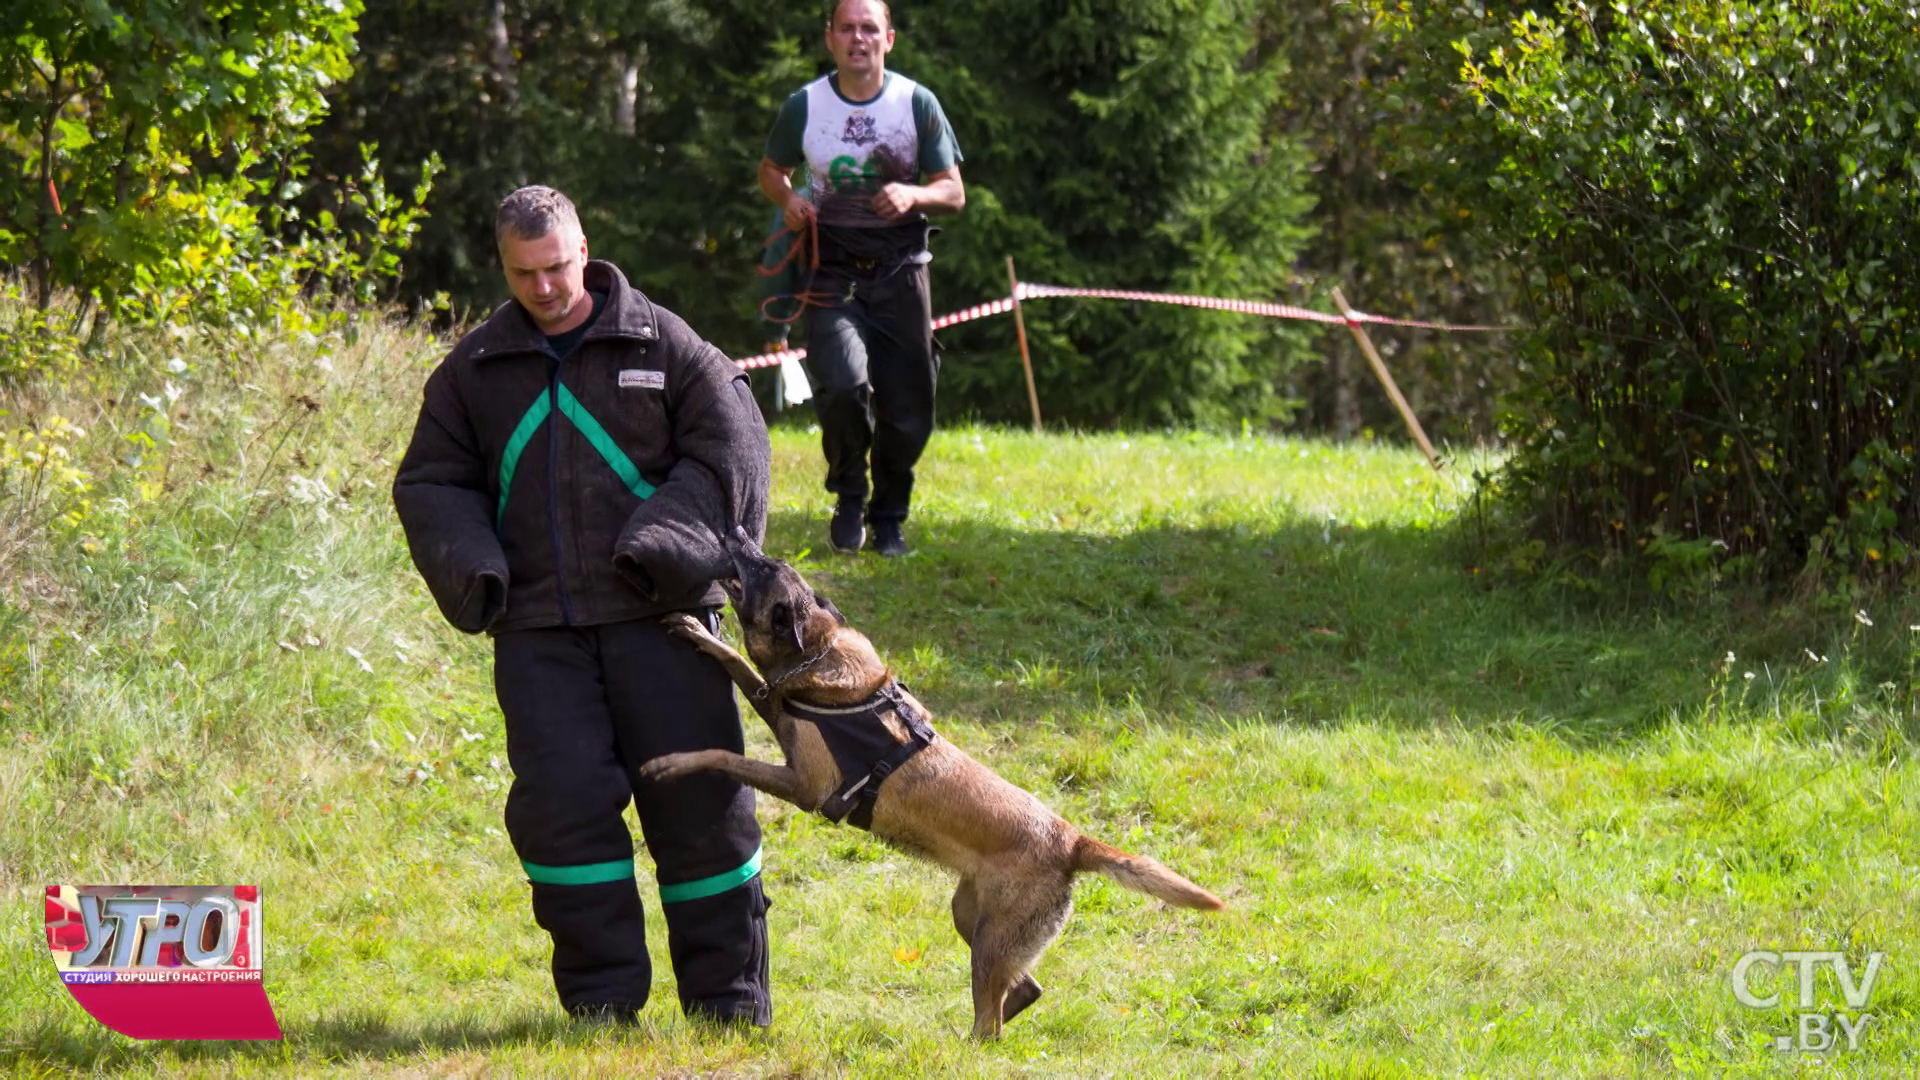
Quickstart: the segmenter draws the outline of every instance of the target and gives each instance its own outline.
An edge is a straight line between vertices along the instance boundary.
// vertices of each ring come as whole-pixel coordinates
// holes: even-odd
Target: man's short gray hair
[[[565,195],[553,188],[541,185],[521,187],[504,198],[498,206],[495,224],[496,243],[500,243],[510,234],[518,239],[529,240],[541,238],[558,229],[569,229],[576,234],[582,233],[575,205]]]
[[[827,23],[830,28],[837,17],[839,11],[849,0],[831,0],[831,5],[827,15]],[[893,19],[890,6],[885,0],[879,0],[886,22],[886,29],[893,30]]]

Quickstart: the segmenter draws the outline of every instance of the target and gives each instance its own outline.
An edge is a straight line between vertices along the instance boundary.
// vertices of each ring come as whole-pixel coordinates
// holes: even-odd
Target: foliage
[[[80,363],[82,353],[79,332],[83,314],[32,305],[16,280],[0,279],[0,386],[16,383],[35,370],[66,376]]]
[[[405,285],[414,295],[446,291],[461,313],[482,314],[504,297],[491,229],[498,199],[519,185],[541,181],[562,188],[577,202],[594,256],[614,260],[638,285],[728,346],[753,344],[749,294],[769,209],[753,185],[753,170],[779,100],[814,73],[818,22],[810,10],[732,0],[695,6],[669,0],[604,0],[584,5],[545,0],[506,0],[492,5],[409,0],[375,6],[360,19],[360,57],[351,78],[330,91],[331,113],[315,132],[314,157],[320,175],[347,175],[360,142],[377,141],[402,163],[435,153],[450,166],[408,260]]]
[[[1004,296],[1008,254],[1023,278],[1052,284],[1095,285],[1256,299],[1273,297],[1287,285],[1304,235],[1303,160],[1291,142],[1264,130],[1285,70],[1279,57],[1258,51],[1251,2],[1193,4],[1167,0],[1136,0],[1098,5],[990,0],[928,9],[902,31],[898,67],[927,80],[939,94],[960,135],[970,196],[967,212],[947,223],[936,267],[942,296]],[[1284,374],[1306,356],[1299,330],[1273,322],[1147,305],[1053,303],[1025,310],[1043,412],[1074,425],[1263,422],[1284,419],[1296,404],[1284,396]],[[985,417],[1016,420],[1026,415],[1021,369],[1011,361],[1013,328],[1004,321],[949,334],[955,343],[988,342],[994,358],[967,356],[943,371],[943,399]]]
[[[1477,151],[1497,153],[1480,208],[1525,272],[1525,302],[1538,329],[1531,377],[1504,425],[1516,451],[1499,484],[1541,534],[1593,564],[1642,551],[1654,564],[1673,563],[1663,581],[1698,580],[1703,573],[1843,580],[1913,572],[1920,549],[1920,492],[1913,449],[1920,438],[1920,327],[1910,284],[1920,273],[1920,56],[1912,47],[1920,21],[1911,9],[1889,4],[1766,4],[1707,0],[1666,0],[1652,4],[1564,4],[1514,20],[1509,42],[1467,48],[1464,75],[1485,112]]]
[[[0,574],[5,574],[19,553],[49,530],[68,533],[85,519],[89,509],[88,494],[91,489],[87,473],[76,465],[74,447],[86,432],[56,413],[33,425],[10,430],[0,429],[0,505],[8,510],[0,522]]]
[[[585,6],[526,0],[485,6],[420,0],[376,7],[361,22],[362,61],[319,133],[315,154],[331,172],[357,142],[375,139],[405,160],[436,149],[452,167],[435,219],[423,231],[408,281],[416,291],[448,290],[468,310],[500,298],[490,225],[497,199],[522,182],[551,182],[581,205],[590,245],[725,348],[757,348],[752,284],[770,210],[754,186],[754,167],[780,101],[828,65],[816,6],[611,0]],[[1300,156],[1262,127],[1283,68],[1256,45],[1250,1],[1196,6],[1179,0],[1128,0],[1093,12],[1083,4],[991,2],[901,9],[892,68],[925,82],[941,99],[960,136],[970,203],[936,241],[935,304],[946,309],[1006,295],[1006,255],[1032,280],[1271,297],[1284,286],[1301,239]],[[1295,333],[1230,315],[1052,304],[1028,310],[1043,401],[1050,416],[1081,424],[1268,419],[1289,411],[1282,376],[1305,353]],[[944,333],[943,407],[989,417],[1024,418],[1026,400],[1009,320]]]
[[[1269,0],[1261,5],[1260,41],[1285,58],[1286,73],[1271,123],[1285,137],[1298,142],[1312,164],[1307,180],[1315,205],[1308,220],[1315,231],[1298,259],[1304,301],[1329,311],[1333,286],[1363,310],[1462,324],[1514,324],[1513,273],[1463,184],[1483,177],[1482,163],[1464,151],[1454,129],[1473,121],[1473,100],[1459,87],[1454,42],[1482,30],[1485,12],[1386,0],[1308,4]],[[1375,326],[1370,332],[1426,430],[1437,440],[1475,443],[1496,436],[1496,401],[1525,374],[1525,356],[1505,335],[1459,334]],[[1304,366],[1294,375],[1296,391],[1305,401],[1299,427],[1344,438],[1362,430],[1398,432],[1403,424],[1371,378],[1350,334],[1337,328],[1315,338],[1324,364]]]
[[[76,0],[24,0],[7,5],[0,32],[0,172],[15,182],[0,186],[0,262],[30,267],[40,307],[48,305],[56,288],[70,287],[116,307],[125,297],[171,288],[192,288],[208,278],[208,265],[227,258],[238,235],[257,228],[246,201],[263,185],[248,172],[288,157],[324,106],[321,90],[346,75],[358,0],[235,0],[217,5],[165,0],[124,9]]]
[[[305,190],[309,165],[303,154],[281,163],[273,179],[238,176],[207,204],[211,212],[202,242],[186,248],[178,257],[141,270],[134,288],[115,303],[116,309],[144,321],[189,323],[249,333],[266,324],[298,329],[341,316],[332,304],[377,305],[391,301],[402,258],[425,216],[425,202],[441,165],[431,154],[419,167],[419,180],[407,199],[388,190],[375,145],[362,145],[359,175],[335,180],[324,193],[339,209],[322,207],[305,218],[289,200]]]

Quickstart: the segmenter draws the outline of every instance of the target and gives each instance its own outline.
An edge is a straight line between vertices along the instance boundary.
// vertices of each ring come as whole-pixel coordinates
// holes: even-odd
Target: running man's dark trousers
[[[707,772],[669,783],[637,779],[638,766],[661,754],[711,748],[743,751],[743,734],[730,680],[721,667],[651,619],[588,627],[510,631],[495,637],[495,687],[505,718],[509,757],[515,776],[506,804],[506,828],[531,882],[534,916],[553,939],[552,972],[561,1003],[568,1011],[628,1013],[648,1000],[652,974],[634,865],[633,841],[621,813],[634,802],[661,890],[670,956],[682,1008],[689,1015],[766,1026],[771,1017],[765,898],[758,873],[760,841],[752,790],[727,777]]]
[[[823,264],[816,276],[813,289],[836,298],[811,311],[806,369],[813,386],[827,470],[826,488],[844,502],[867,501],[867,521],[902,521],[908,516],[916,465],[934,428],[937,363],[932,336],[928,265],[912,263],[866,275]],[[870,453],[872,484],[867,484]]]

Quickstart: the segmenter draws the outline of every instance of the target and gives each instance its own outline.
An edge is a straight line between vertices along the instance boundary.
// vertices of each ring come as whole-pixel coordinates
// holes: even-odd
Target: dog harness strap
[[[923,713],[908,702],[896,681],[891,681],[861,705],[848,708],[822,708],[788,699],[786,709],[794,718],[815,724],[844,778],[854,777],[817,809],[826,819],[870,831],[874,807],[885,779],[933,741],[935,732]],[[907,742],[897,742],[882,717],[892,711],[909,731]]]

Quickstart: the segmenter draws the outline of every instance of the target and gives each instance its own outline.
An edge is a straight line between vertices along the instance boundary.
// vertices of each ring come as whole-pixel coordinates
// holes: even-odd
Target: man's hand
[[[789,230],[799,233],[813,217],[815,210],[810,200],[795,189],[791,184],[792,167],[782,167],[763,157],[758,170],[758,186],[770,202],[781,209],[783,222]]]
[[[929,213],[957,213],[965,206],[964,186],[957,166],[931,175],[925,187],[894,182],[886,185],[869,201],[872,209],[885,220],[891,221],[917,210]]]
[[[885,219],[892,220],[912,212],[918,204],[920,195],[924,189],[911,185],[899,183],[888,183],[871,199],[871,205],[875,212]]]
[[[787,227],[795,233],[801,232],[815,213],[815,209],[811,201],[795,192],[786,201],[783,207],[783,219]]]

